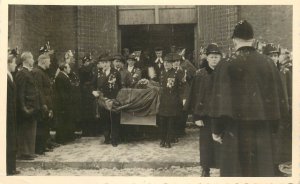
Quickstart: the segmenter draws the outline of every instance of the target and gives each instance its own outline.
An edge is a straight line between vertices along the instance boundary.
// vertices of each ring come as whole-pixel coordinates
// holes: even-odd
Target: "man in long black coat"
[[[233,37],[236,53],[226,61],[221,63],[216,67],[213,79],[212,95],[209,107],[209,114],[213,119],[212,123],[213,139],[221,144],[220,172],[221,176],[247,176],[251,177],[260,176],[269,177],[274,176],[274,159],[272,154],[274,150],[271,137],[272,131],[277,129],[278,121],[286,115],[287,111],[287,104],[283,94],[283,89],[277,69],[270,58],[259,53],[252,47],[253,39],[253,30],[251,25],[246,21],[240,21],[236,26],[234,30]]]
[[[83,131],[83,135],[88,136],[93,136],[97,134],[100,132],[99,128],[96,123],[96,104],[94,96],[92,95],[93,87],[93,81],[96,74],[95,67],[91,57],[86,55],[87,56],[84,56],[82,60],[83,64],[79,69],[80,86],[81,92],[81,123]]]
[[[55,110],[57,124],[56,125],[56,141],[59,143],[64,144],[70,141],[74,140],[74,136],[75,126],[72,116],[73,116],[72,105],[72,88],[71,81],[68,75],[69,74],[71,70],[69,64],[68,64],[64,62],[60,64],[59,68],[60,70],[55,80]]]
[[[36,150],[35,150],[37,154],[41,154],[47,150],[48,150],[47,146],[47,142],[50,137],[49,130],[50,132],[50,120],[53,116],[53,92],[52,88],[51,81],[47,73],[47,69],[49,69],[50,63],[50,56],[47,54],[43,54],[39,56],[38,61],[38,66],[32,70],[33,75],[36,81],[36,83],[40,93],[42,109],[41,107],[41,115],[37,122]]]
[[[36,82],[33,75],[31,71],[34,63],[33,57],[30,52],[25,52],[21,55],[21,59],[23,66],[21,70],[17,72],[16,76],[17,92],[17,105],[18,111],[17,109],[18,127],[18,153],[19,159],[34,159],[35,157],[36,128],[37,118],[39,114],[40,110],[40,96]]]
[[[6,136],[6,169],[7,175],[11,175],[19,173],[16,169],[16,162],[17,142],[17,132],[16,111],[16,88],[13,77],[11,73],[15,71],[16,65],[16,58],[14,55],[10,54],[8,56],[8,64],[7,85],[7,107]]]

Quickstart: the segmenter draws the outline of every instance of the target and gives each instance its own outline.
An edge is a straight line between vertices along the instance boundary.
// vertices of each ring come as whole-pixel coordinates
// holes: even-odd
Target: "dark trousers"
[[[174,127],[176,116],[166,117],[168,116],[159,116],[160,118],[160,133],[161,141],[167,142],[171,142],[171,141],[174,137]]]
[[[72,141],[75,139],[74,130],[75,132],[75,125],[71,113],[57,113],[57,117],[56,134],[56,142],[62,144]]]
[[[111,140],[113,144],[114,143],[117,143],[119,139],[120,118],[120,113],[118,113],[104,109],[101,109],[100,117],[102,124],[103,122],[104,128],[104,134],[105,140]]]
[[[215,147],[218,146],[213,140],[212,138],[211,123],[209,118],[204,118],[203,120],[204,126],[200,127],[199,143],[200,153],[200,165],[204,168],[210,168],[215,167],[215,160],[216,156]]]
[[[270,177],[274,176],[274,168],[273,149],[271,137],[272,136],[271,123],[268,121],[253,121],[231,120],[226,122],[225,129],[223,133],[223,142],[221,146],[220,161],[220,174],[223,178],[225,176],[234,177],[240,176],[247,177]]]
[[[48,119],[42,119],[44,120],[39,120],[37,123],[36,137],[35,152],[37,153],[41,152],[44,152],[47,146],[47,142],[50,137],[50,132],[49,123]]]
[[[35,154],[35,150],[36,132],[37,121],[33,118],[30,119],[27,119],[19,120],[18,133],[18,150],[17,152],[18,156],[27,155],[31,155]]]
[[[6,169],[7,175],[12,175],[13,173],[16,169],[16,152],[15,150],[11,150],[8,148],[7,147],[6,156]]]
[[[188,113],[184,111],[182,111],[182,113],[176,117],[176,122],[174,126],[174,134],[175,134],[174,136],[178,138],[179,137],[180,137],[185,134],[185,130],[186,124],[188,117]]]

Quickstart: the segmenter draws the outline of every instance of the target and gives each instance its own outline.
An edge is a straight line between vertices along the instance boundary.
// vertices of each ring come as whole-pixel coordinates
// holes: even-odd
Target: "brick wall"
[[[276,44],[280,44],[284,48],[292,49],[292,10],[293,12],[292,6],[281,6],[240,6],[239,9],[240,15],[240,19],[245,19],[249,21],[252,25],[254,30],[254,35],[256,39],[267,42],[271,42]]]
[[[45,31],[45,24],[47,21],[44,16],[43,17],[46,8],[42,6],[15,6],[10,8],[10,13],[15,21],[9,21],[12,25],[9,29],[10,33],[9,34],[9,47],[14,48],[17,46],[22,51],[31,51],[36,59],[38,55],[39,47],[45,44],[45,38],[47,33]]]
[[[105,52],[112,53],[116,53],[118,48],[118,40],[117,33],[118,29],[117,24],[117,6],[78,6],[78,46],[79,56],[83,56],[85,54],[83,53],[92,52],[95,58],[96,57]]]
[[[228,52],[231,45],[232,47],[231,36],[234,26],[238,20],[237,11],[238,11],[237,6],[222,6],[197,6],[198,16],[198,46],[206,47],[210,43],[216,43],[222,48],[223,52]]]

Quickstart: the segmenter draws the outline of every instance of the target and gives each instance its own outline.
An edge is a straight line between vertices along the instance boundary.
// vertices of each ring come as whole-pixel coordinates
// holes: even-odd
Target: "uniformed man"
[[[124,59],[121,54],[116,54],[115,56],[114,54],[113,60],[113,64],[115,69],[119,72],[121,76],[121,80],[122,86],[123,88],[127,88],[131,87],[132,82],[131,81],[131,75],[129,71],[124,68],[125,63]]]
[[[83,135],[86,136],[94,136],[98,134],[99,134],[99,128],[96,121],[96,105],[94,97],[92,94],[93,89],[93,80],[95,76],[96,71],[95,70],[95,65],[92,58],[91,53],[89,54],[85,54],[85,55],[82,59],[82,65],[79,69],[80,86],[81,92],[81,123],[83,130]]]
[[[42,154],[46,151],[51,151],[51,150],[47,148],[47,142],[50,138],[50,121],[53,117],[53,104],[54,96],[52,88],[51,81],[47,73],[47,69],[49,69],[50,65],[50,56],[46,53],[39,55],[38,60],[37,67],[35,67],[32,71],[34,77],[36,81],[37,86],[39,90],[41,98],[41,104],[42,106],[41,111],[41,115],[37,122],[36,146],[36,150],[35,150],[37,154]]]
[[[284,97],[282,84],[280,81],[280,77],[276,67],[271,59],[257,52],[253,46],[254,36],[252,27],[245,19],[236,25],[232,37],[236,52],[228,61],[219,63],[214,72],[212,91],[210,99],[209,114],[212,119],[213,139],[221,144],[220,161],[220,175],[222,176],[269,177],[274,176],[274,159],[273,154],[274,149],[271,138],[272,130],[276,129],[278,123],[287,113],[287,103]]]
[[[111,63],[113,59],[112,57],[102,57],[99,61],[99,67],[102,67],[102,71],[99,74],[97,80],[97,89],[98,90],[93,92],[93,93],[95,97],[99,97],[99,92],[97,95],[97,91],[101,92],[102,93],[104,98],[113,99],[115,99],[118,93],[122,86],[121,80],[121,76],[119,72],[111,66]],[[112,144],[113,148],[118,146],[119,136],[120,117],[120,113],[111,111],[103,108],[100,108],[100,114],[101,122],[104,123],[104,136],[105,140],[104,143],[107,144]]]
[[[217,145],[214,142],[211,135],[212,134],[211,127],[211,120],[207,113],[206,108],[210,100],[210,96],[212,83],[212,76],[215,68],[222,58],[222,53],[220,49],[217,44],[212,43],[207,46],[206,51],[206,59],[203,64],[203,68],[197,70],[195,77],[193,79],[192,83],[189,97],[187,100],[186,105],[188,112],[192,114],[196,125],[200,126],[200,134],[199,138],[200,152],[200,165],[202,168],[201,177],[210,177],[210,168],[216,168],[216,162],[215,149]]]
[[[164,59],[164,66],[165,70],[162,73],[160,79],[161,92],[160,95],[160,102],[158,114],[160,119],[160,125],[161,139],[160,146],[162,147],[171,148],[171,142],[174,136],[174,125],[176,121],[176,116],[181,112],[182,108],[182,102],[180,98],[182,91],[182,81],[181,77],[177,74],[175,69],[173,67],[173,61],[180,60],[180,56],[174,53],[169,53],[171,54],[166,55]]]
[[[127,59],[127,69],[126,67],[127,71],[131,74],[131,83],[130,87],[134,87],[136,84],[141,78],[141,70],[135,66],[135,62],[136,62],[134,55],[129,55]]]
[[[278,134],[274,135],[275,139],[274,143],[276,146],[276,153],[275,155],[277,159],[276,167],[277,175],[281,175],[280,174],[278,166],[279,164],[284,162],[291,161],[292,159],[292,102],[292,96],[291,92],[292,82],[292,72],[286,64],[281,60],[279,60],[280,52],[280,50],[276,48],[277,47],[273,44],[267,44],[265,48],[263,49],[263,53],[271,58],[274,63],[274,64],[278,69],[283,87],[284,94],[287,102],[288,102],[289,114],[289,115],[286,119],[282,120],[279,127]]]
[[[181,57],[180,64],[180,68],[183,70],[185,78],[186,83],[185,87],[184,98],[188,98],[188,96],[187,96],[189,93],[192,80],[195,74],[197,69],[196,68],[190,61],[185,58],[185,56],[186,48],[182,47],[178,47],[177,50],[178,55],[182,56]],[[179,125],[178,130],[178,135],[181,136],[185,135],[185,128],[188,117],[188,113],[187,112],[183,110],[180,117],[177,118],[178,122],[177,124]]]

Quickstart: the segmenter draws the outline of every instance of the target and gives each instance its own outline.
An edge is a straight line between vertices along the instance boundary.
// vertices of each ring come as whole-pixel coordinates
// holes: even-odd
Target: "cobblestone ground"
[[[173,144],[172,148],[168,149],[159,147],[159,140],[143,140],[130,142],[125,144],[121,144],[117,147],[103,144],[103,137],[84,137],[69,144],[58,147],[52,152],[48,152],[32,161],[27,161],[28,166],[24,167],[20,167],[20,162],[17,166],[23,176],[42,175],[42,176],[51,175],[65,175],[76,176],[80,175],[91,176],[200,176],[201,169],[199,165],[199,132],[198,128],[187,128],[186,131],[187,135],[180,139],[178,143]],[[63,163],[72,162],[83,163],[100,162],[123,163],[136,163],[137,165],[133,167],[119,169],[115,167],[109,168],[104,167],[96,168],[76,168],[72,167],[50,168],[41,168],[40,165],[35,165],[34,162]],[[170,166],[164,167],[165,162],[170,163],[179,162],[184,164],[181,166]],[[211,172],[212,176],[218,176],[220,171],[216,169],[212,169]],[[189,165],[184,166],[185,163],[196,163],[193,166]]]
[[[163,168],[153,169],[135,168],[115,169],[117,168],[110,169],[88,170],[84,170],[71,168],[67,168],[54,170],[45,170],[38,168],[19,168],[21,175],[32,176],[155,176],[178,177],[200,177],[200,173],[201,169],[200,166],[194,167],[184,167],[182,168],[177,166],[173,166],[167,169]],[[219,169],[211,169],[211,177],[219,177]]]

